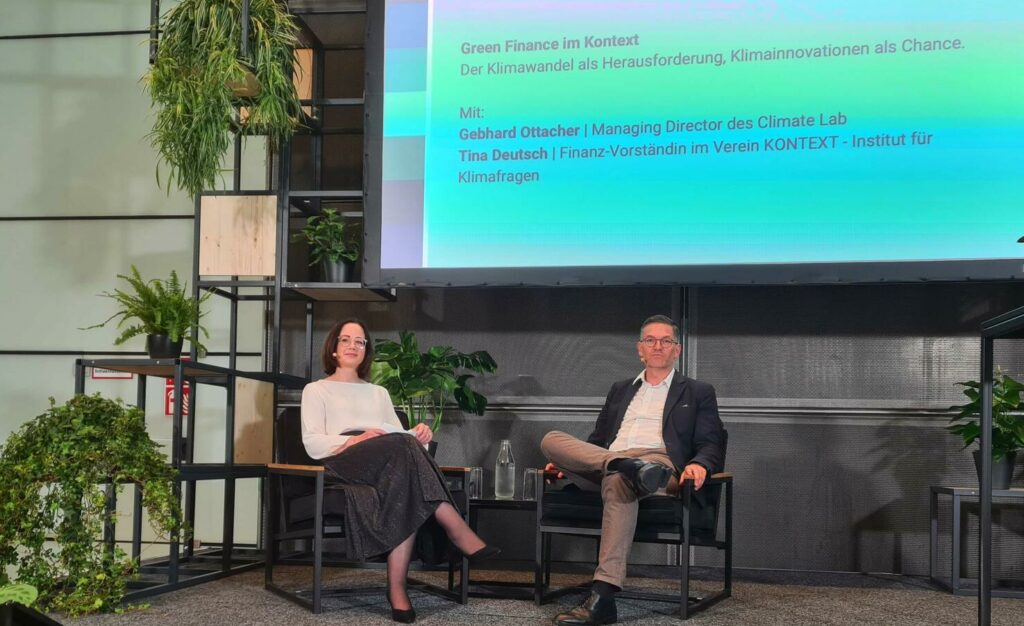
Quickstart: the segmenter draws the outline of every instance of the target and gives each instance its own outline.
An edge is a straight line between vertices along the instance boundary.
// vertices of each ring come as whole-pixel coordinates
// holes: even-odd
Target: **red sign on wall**
[[[174,404],[175,400],[174,393],[174,378],[165,378],[165,392],[164,396],[165,404],[165,416],[173,416],[174,412]],[[182,385],[182,415],[185,416],[189,415],[189,401],[190,397],[189,384],[188,380],[183,380]],[[186,357],[182,357],[183,361],[190,360]]]
[[[174,378],[167,378],[165,385],[165,416],[173,416],[174,412],[174,404],[175,400],[174,393]],[[189,413],[189,406],[190,390],[188,381],[183,381],[182,386],[182,415],[187,416]]]

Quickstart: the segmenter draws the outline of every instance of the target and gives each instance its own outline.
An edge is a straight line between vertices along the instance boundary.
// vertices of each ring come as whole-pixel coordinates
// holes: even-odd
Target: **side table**
[[[930,518],[930,542],[929,577],[932,582],[955,595],[977,595],[977,580],[960,577],[961,561],[961,513],[964,500],[977,501],[980,495],[980,488],[931,486],[929,506]],[[949,495],[952,501],[951,554],[951,567],[949,580],[938,577],[938,501],[940,495]],[[1002,502],[1003,505],[1020,506],[1024,505],[1024,489],[1017,488],[1002,490],[992,490],[992,499],[1015,500],[1011,502]],[[1024,589],[1002,589],[992,588],[992,595],[998,597],[1024,598]],[[969,587],[963,587],[965,582],[974,584]]]
[[[534,600],[534,581],[518,582],[479,580],[473,580],[470,567],[467,574],[469,591],[469,596],[497,599],[507,599]],[[509,499],[490,498],[469,499],[468,516],[468,524],[475,531],[477,530],[479,513],[483,509],[493,510],[522,512],[514,514],[529,514],[536,515],[538,504],[537,500]]]

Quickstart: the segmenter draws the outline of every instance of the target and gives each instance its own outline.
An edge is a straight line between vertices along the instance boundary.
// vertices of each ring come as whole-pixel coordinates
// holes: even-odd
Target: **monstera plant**
[[[383,339],[376,342],[372,376],[373,382],[386,388],[396,406],[406,412],[411,426],[426,422],[435,432],[441,424],[445,404],[454,401],[461,410],[479,415],[485,412],[488,399],[470,388],[469,381],[477,374],[494,372],[498,366],[487,351],[464,353],[447,346],[435,346],[421,353],[414,333],[402,331],[398,341]]]

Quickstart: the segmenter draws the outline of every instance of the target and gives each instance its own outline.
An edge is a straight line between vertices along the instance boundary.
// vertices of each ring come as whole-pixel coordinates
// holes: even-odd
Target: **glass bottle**
[[[514,498],[516,468],[510,441],[506,439],[500,441],[500,447],[495,466],[495,499],[509,500]]]

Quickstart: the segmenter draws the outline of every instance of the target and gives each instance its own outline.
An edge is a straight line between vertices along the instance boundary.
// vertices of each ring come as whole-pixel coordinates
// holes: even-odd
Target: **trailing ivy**
[[[215,187],[223,156],[231,144],[231,130],[236,129],[244,134],[267,134],[274,144],[291,136],[299,122],[301,107],[291,76],[298,28],[283,3],[276,0],[250,0],[249,59],[241,59],[241,0],[182,0],[163,16],[155,61],[145,79],[158,114],[150,138],[162,161],[169,165],[168,186],[176,185],[193,195]],[[257,96],[235,98],[231,85],[245,84],[247,70],[254,74],[260,88]],[[248,116],[236,125],[236,105],[245,107]]]
[[[17,582],[30,584],[40,591],[37,606],[74,615],[87,612],[116,610],[124,595],[127,582],[136,574],[136,565],[120,548],[111,553],[100,540],[107,515],[105,509],[105,485],[132,483],[143,488],[143,503],[153,529],[166,537],[181,518],[179,502],[174,496],[175,471],[167,463],[166,457],[146,432],[143,411],[96,395],[78,395],[58,407],[51,397],[51,408],[10,435],[0,451],[0,576],[0,585],[10,582],[7,569],[15,565]]]

